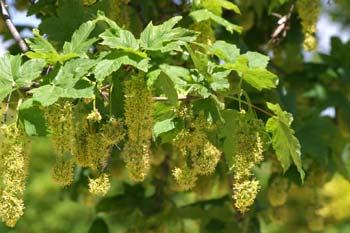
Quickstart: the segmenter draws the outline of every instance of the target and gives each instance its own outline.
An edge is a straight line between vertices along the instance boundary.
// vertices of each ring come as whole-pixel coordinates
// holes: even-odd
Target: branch
[[[202,98],[198,96],[189,96],[181,95],[179,96],[178,97],[178,101],[188,101],[200,99]],[[153,100],[157,102],[165,102],[170,100],[166,97],[153,97]]]
[[[3,119],[1,123],[6,123],[7,119],[7,114],[9,110],[10,100],[11,102],[11,97],[12,93],[11,92],[8,96],[8,98],[6,102],[6,106],[4,111],[2,115],[3,115]]]
[[[11,19],[7,10],[7,7],[4,1],[5,0],[0,0],[1,10],[1,14],[8,29],[23,53],[27,52],[29,49],[26,43],[23,39],[14,25]]]

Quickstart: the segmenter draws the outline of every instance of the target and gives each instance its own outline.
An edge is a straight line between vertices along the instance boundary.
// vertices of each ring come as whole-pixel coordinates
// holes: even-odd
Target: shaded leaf
[[[176,89],[175,89],[173,81],[166,75],[162,73],[161,73],[158,78],[156,82],[156,85],[160,87],[168,98],[170,102],[171,103],[175,106],[176,106],[178,101],[178,97]]]
[[[156,139],[160,134],[168,132],[174,129],[175,127],[175,125],[172,118],[171,119],[167,119],[162,121],[158,121],[154,124],[153,129],[153,135]]]
[[[109,229],[107,224],[101,217],[97,217],[93,222],[90,228],[88,233],[109,233]]]
[[[298,139],[294,135],[294,130],[290,128],[293,118],[291,114],[287,112],[282,110],[278,104],[267,103],[267,107],[277,116],[269,118],[266,124],[266,131],[272,134],[272,145],[275,151],[276,151],[276,155],[281,164],[282,167],[285,173],[290,166],[292,161],[296,166],[303,182],[305,174],[302,168],[300,145]]]
[[[47,128],[45,124],[43,123],[46,121],[44,116],[44,112],[34,103],[33,99],[28,99],[21,104],[19,110],[19,119],[22,121],[26,134],[30,136],[43,136],[47,135]]]

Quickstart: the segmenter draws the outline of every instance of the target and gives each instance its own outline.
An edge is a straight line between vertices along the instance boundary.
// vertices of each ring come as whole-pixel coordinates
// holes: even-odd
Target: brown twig
[[[197,96],[187,96],[182,95],[178,96],[178,101],[188,101],[201,99],[201,97]],[[153,97],[153,100],[157,102],[164,102],[169,101],[169,98],[165,97]]]
[[[9,110],[9,107],[11,99],[11,94],[12,94],[11,92],[8,96],[6,103],[6,106],[4,111],[2,115],[3,115],[3,119],[2,123],[6,123],[7,119],[7,114]]]
[[[27,52],[29,49],[26,43],[21,36],[13,23],[11,19],[7,10],[7,6],[4,1],[5,0],[0,0],[1,9],[1,13],[5,23],[11,34],[20,48],[23,53]]]

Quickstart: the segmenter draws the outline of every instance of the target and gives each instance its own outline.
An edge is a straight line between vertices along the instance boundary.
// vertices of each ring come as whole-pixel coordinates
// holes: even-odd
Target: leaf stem
[[[253,108],[271,117],[275,117],[277,116],[261,108],[246,101],[240,99],[240,98],[232,96],[225,96],[225,98],[234,99],[232,100],[240,101],[245,104],[248,105],[248,106]]]

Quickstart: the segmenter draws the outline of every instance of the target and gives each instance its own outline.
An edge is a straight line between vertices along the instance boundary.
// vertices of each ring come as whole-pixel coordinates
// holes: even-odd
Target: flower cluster
[[[150,146],[152,134],[153,122],[153,105],[152,92],[148,90],[143,79],[139,77],[133,77],[133,79],[125,82],[125,102],[124,106],[125,112],[125,122],[127,129],[128,140],[124,147],[124,159],[127,168],[132,179],[136,181],[143,181],[150,168],[150,157],[151,155]]]
[[[88,114],[85,113],[84,105],[80,103],[76,105],[73,112],[74,144],[73,155],[78,166],[90,168],[95,171],[102,167],[105,167],[109,158],[111,146],[118,144],[124,137],[124,131],[122,122],[118,119],[112,118],[106,122],[102,122],[102,117],[98,109],[94,107],[92,111]]]
[[[298,12],[300,17],[304,35],[304,49],[307,51],[315,51],[317,48],[317,40],[315,37],[316,29],[317,31],[316,26],[320,12],[321,8],[321,4],[320,0],[297,0],[297,4],[296,4]]]
[[[210,126],[205,118],[202,114],[195,118],[192,116],[189,120],[190,127],[179,132],[174,140],[174,144],[178,149],[180,153],[180,166],[173,168],[173,175],[178,185],[181,190],[188,190],[194,187],[197,179],[197,175],[209,175],[213,173],[221,157],[221,153],[207,138],[206,131]]]
[[[239,114],[239,118],[237,127],[234,133],[234,144],[233,146],[234,154],[232,170],[233,170],[233,197],[236,209],[243,213],[249,210],[249,208],[253,203],[260,188],[259,186],[259,182],[252,178],[252,169],[257,165],[261,163],[263,159],[264,141],[261,136],[260,132],[263,126],[262,122],[242,110]]]
[[[0,184],[0,218],[10,227],[14,227],[19,218],[23,215],[24,208],[23,199],[28,163],[28,156],[25,152],[25,141],[23,132],[17,128],[16,122],[9,125],[2,125],[0,128],[0,160],[1,164],[0,177],[3,180]]]
[[[52,144],[56,157],[56,162],[53,169],[52,174],[53,181],[59,185],[63,187],[70,185],[73,180],[74,172],[73,173],[74,164],[69,158],[72,154],[74,146],[74,130],[73,119],[72,104],[68,102],[63,102],[63,103],[51,106],[45,111],[46,118],[51,130],[51,138]]]
[[[69,160],[62,157],[57,157],[57,158],[52,171],[52,180],[57,184],[62,187],[64,187],[68,186],[73,182],[74,176],[74,164],[73,160]]]
[[[89,185],[88,183],[89,188],[89,192],[97,196],[105,196],[110,188],[110,182],[109,178],[107,174],[104,173],[95,179],[89,179]]]
[[[288,179],[283,177],[277,176],[279,177],[274,178],[271,183],[269,187],[267,196],[270,204],[275,207],[284,205],[286,201],[288,196],[288,192],[289,184]]]

